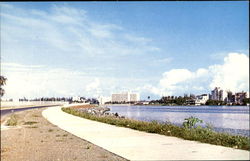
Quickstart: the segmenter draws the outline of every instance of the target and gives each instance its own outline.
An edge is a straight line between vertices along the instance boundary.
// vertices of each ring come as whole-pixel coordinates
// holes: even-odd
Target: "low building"
[[[235,103],[237,104],[241,104],[239,105],[243,104],[243,101],[246,97],[247,99],[247,92],[242,92],[244,91],[236,93],[235,94]]]
[[[78,102],[85,103],[87,100],[83,97],[78,96],[74,96],[73,98],[72,96],[72,101],[74,102]]]
[[[195,99],[188,99],[185,101],[186,105],[195,105]]]
[[[204,94],[196,96],[195,103],[195,105],[205,105],[208,99],[209,99],[209,95],[207,94]]]

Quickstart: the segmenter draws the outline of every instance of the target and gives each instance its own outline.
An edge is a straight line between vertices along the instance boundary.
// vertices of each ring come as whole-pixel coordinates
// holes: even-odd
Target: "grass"
[[[34,117],[41,117],[39,115],[35,114],[31,115]]]
[[[53,129],[49,129],[48,132],[53,132],[54,130]]]
[[[60,139],[58,140],[55,141],[57,142],[63,142],[65,140]]]
[[[156,121],[148,122],[141,121],[128,119],[124,118],[123,119],[110,116],[101,116],[101,117],[94,115],[82,112],[80,112],[74,109],[70,108],[62,108],[63,111],[70,114],[84,118],[105,123],[122,127],[124,127],[151,133],[155,133],[168,136],[172,136],[185,139],[185,140],[189,140],[198,141],[203,143],[207,143],[216,145],[220,145],[233,148],[246,150],[250,150],[250,138],[248,137],[240,136],[236,136],[225,133],[219,133],[214,131],[209,128],[204,128],[200,127],[194,128],[186,128],[177,126],[170,123],[160,123]]]
[[[1,153],[3,153],[9,151],[9,148],[2,148],[1,146]]]
[[[17,115],[13,114],[12,114],[9,119],[6,123],[7,126],[16,126],[18,122],[17,119]]]
[[[87,145],[86,149],[90,149],[92,147],[89,145]]]
[[[23,124],[25,125],[30,125],[37,124],[39,122],[32,121],[28,121]]]
[[[28,126],[30,127],[26,127],[29,128],[38,128],[38,126]]]

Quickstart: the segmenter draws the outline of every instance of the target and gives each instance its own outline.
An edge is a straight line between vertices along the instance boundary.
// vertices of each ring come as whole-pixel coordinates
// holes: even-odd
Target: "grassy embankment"
[[[182,138],[188,140],[201,141],[199,142],[207,143],[240,149],[246,150],[250,150],[250,140],[248,137],[238,136],[234,136],[229,134],[223,133],[218,133],[213,131],[209,128],[203,128],[199,127],[195,128],[189,128],[181,127],[174,125],[170,123],[160,123],[155,121],[149,122],[127,119],[117,118],[110,116],[98,116],[86,113],[80,112],[72,108],[62,108],[63,111],[70,114],[84,118],[105,123],[122,127],[124,127],[151,133],[155,133],[168,136],[172,136]]]

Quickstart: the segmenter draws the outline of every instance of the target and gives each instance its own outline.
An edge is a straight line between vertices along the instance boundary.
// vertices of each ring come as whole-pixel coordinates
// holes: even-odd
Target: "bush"
[[[8,126],[16,126],[18,121],[17,120],[17,115],[13,114],[12,114],[6,124]]]
[[[196,123],[198,123],[198,122],[202,123],[203,121],[195,117],[192,116],[188,118],[185,118],[185,122],[183,123],[183,127],[188,128],[195,128]]]

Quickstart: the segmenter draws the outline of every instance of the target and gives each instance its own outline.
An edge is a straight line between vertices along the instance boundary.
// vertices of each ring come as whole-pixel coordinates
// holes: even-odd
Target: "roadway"
[[[31,107],[14,108],[8,109],[1,109],[1,117],[8,114],[17,112],[31,109],[40,108],[50,107],[55,106],[59,106],[57,105],[49,105],[35,106],[35,105]]]

